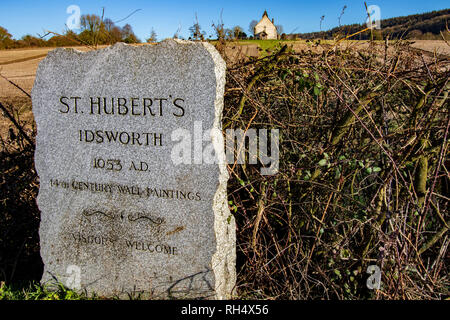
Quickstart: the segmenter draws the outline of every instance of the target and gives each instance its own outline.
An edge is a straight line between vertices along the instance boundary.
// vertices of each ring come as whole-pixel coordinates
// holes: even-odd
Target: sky
[[[46,30],[61,33],[66,29],[66,22],[73,12],[67,13],[67,8],[72,5],[78,6],[82,14],[97,14],[101,16],[104,7],[104,17],[112,19],[117,25],[122,26],[127,23],[131,25],[136,35],[142,40],[148,38],[153,27],[159,40],[172,37],[180,29],[179,35],[185,38],[189,38],[189,28],[194,24],[196,14],[198,21],[207,36],[213,36],[212,24],[219,22],[221,17],[226,28],[240,26],[248,34],[249,25],[252,20],[259,20],[266,9],[270,19],[274,18],[276,25],[282,25],[285,33],[301,33],[319,31],[321,17],[325,16],[322,25],[322,31],[338,26],[338,19],[344,6],[348,6],[341,20],[341,24],[364,23],[367,17],[363,0],[261,0],[257,1],[241,0],[208,1],[204,0],[178,1],[173,0],[159,1],[129,0],[0,0],[0,26],[6,28],[16,40],[27,34],[35,36],[44,34]],[[380,9],[381,19],[446,9],[450,7],[449,0],[366,0],[368,5],[377,5]],[[121,20],[134,13],[126,19]]]

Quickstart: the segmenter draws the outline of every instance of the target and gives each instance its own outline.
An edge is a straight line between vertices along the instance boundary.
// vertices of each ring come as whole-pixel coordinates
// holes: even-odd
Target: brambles
[[[12,138],[10,137],[6,139],[2,138],[7,147],[3,145],[0,154],[1,175],[0,182],[0,281],[4,281],[8,284],[21,280],[40,279],[43,267],[39,252],[39,238],[38,233],[39,221],[39,213],[36,203],[36,199],[38,188],[37,176],[34,170],[33,153],[33,148],[30,144],[21,142],[21,133]]]
[[[356,50],[348,46],[322,45],[324,54],[309,52],[280,52],[255,62],[233,66],[227,77],[224,124],[229,127],[246,129],[249,125],[260,128],[276,128],[280,130],[280,172],[274,176],[261,176],[255,166],[236,165],[231,173],[233,177],[228,188],[238,226],[239,281],[238,290],[241,297],[286,299],[438,299],[448,294],[448,266],[444,263],[448,244],[448,167],[444,166],[448,151],[448,125],[449,60],[422,56],[403,43],[399,42],[389,47],[372,43],[367,47]],[[366,285],[368,265],[377,265],[382,271],[382,285],[379,291],[369,290]],[[245,185],[238,184],[238,179],[245,181]]]
[[[238,62],[229,61],[224,114],[224,128],[280,129],[280,169],[277,175],[261,176],[259,166],[247,164],[230,165],[229,206],[237,221],[238,253],[238,298],[305,299],[440,299],[448,294],[448,205],[449,193],[448,152],[449,130],[448,97],[450,68],[449,59],[422,55],[403,42],[387,45],[367,44],[356,49],[343,42],[338,46],[328,43],[316,45],[322,50],[293,53],[287,47],[277,47],[274,54],[250,61]],[[39,279],[41,270],[37,230],[40,218],[35,203],[37,183],[33,168],[32,148],[29,143],[17,143],[18,131],[13,127],[15,137],[2,137],[1,167],[0,280],[11,283],[19,279]],[[377,265],[382,273],[380,291],[367,289],[367,267]]]

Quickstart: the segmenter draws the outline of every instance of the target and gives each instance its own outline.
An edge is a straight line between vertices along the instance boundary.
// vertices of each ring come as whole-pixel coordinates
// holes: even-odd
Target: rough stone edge
[[[214,46],[206,42],[201,43],[210,54],[214,62],[216,79],[215,118],[211,133],[211,137],[218,162],[220,172],[219,179],[219,184],[214,197],[213,206],[215,217],[214,225],[216,240],[216,252],[212,258],[212,267],[215,278],[215,285],[216,299],[230,299],[235,295],[236,273],[236,235],[235,220],[228,207],[227,190],[227,183],[229,178],[229,174],[227,169],[224,145],[224,139],[222,131],[222,115],[224,104],[224,96],[226,76],[226,63]],[[223,282],[216,281],[223,278]]]

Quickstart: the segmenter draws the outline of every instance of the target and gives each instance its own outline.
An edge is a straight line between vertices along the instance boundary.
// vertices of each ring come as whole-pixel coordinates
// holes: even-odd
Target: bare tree
[[[122,29],[122,38],[125,43],[139,43],[140,41],[136,36],[134,33],[132,28],[130,24],[126,24]]]
[[[233,38],[235,39],[239,39],[243,36],[240,36],[243,34],[243,30],[240,26],[237,26],[233,27]]]
[[[80,21],[81,26],[82,30],[86,30],[91,33],[94,34],[99,31],[101,24],[102,26],[102,21],[100,17],[94,14],[89,14],[85,15],[82,15]]]
[[[284,29],[282,25],[277,25],[275,26],[277,31],[278,35],[280,35],[284,33]]]
[[[180,22],[178,27],[176,31],[173,36],[174,39],[178,39],[179,37],[179,35],[181,31],[182,27],[181,22]]]
[[[205,32],[201,30],[201,27],[198,21],[197,14],[195,14],[195,21],[193,25],[193,26],[190,27],[189,30],[191,34],[192,39],[197,40],[204,40]]]
[[[114,43],[122,41],[122,31],[120,27],[116,26],[112,19],[108,18],[103,19],[103,24],[100,29],[100,32],[105,34],[106,35],[106,39],[105,43],[114,44]]]
[[[218,39],[220,41],[225,39],[226,34],[222,17],[223,10],[222,8],[219,21],[216,23],[213,22],[212,27],[213,27],[217,37],[217,41]]]
[[[106,31],[111,32],[112,29],[115,25],[113,21],[109,18],[105,18],[107,19],[104,19],[103,23],[105,27]]]
[[[157,42],[157,35],[153,27],[150,34],[150,36],[146,41],[149,43]]]
[[[100,40],[105,40],[100,38],[106,38],[105,30],[105,26],[102,20],[102,18],[97,15],[93,14],[88,14],[86,15],[82,15],[80,21],[82,31],[79,36],[82,41],[93,45],[97,45]]]
[[[251,35],[255,36],[255,31],[254,29],[255,27],[258,23],[258,21],[254,20],[252,20],[249,25],[249,29],[248,30]]]
[[[117,26],[113,26],[111,30],[109,32],[110,39],[110,43],[114,43],[119,42],[122,40],[122,32],[121,28]]]
[[[123,38],[125,38],[129,36],[133,33],[132,26],[130,24],[126,24],[122,29],[122,34]]]
[[[0,41],[3,41],[7,39],[9,39],[13,36],[8,32],[8,30],[0,26]]]

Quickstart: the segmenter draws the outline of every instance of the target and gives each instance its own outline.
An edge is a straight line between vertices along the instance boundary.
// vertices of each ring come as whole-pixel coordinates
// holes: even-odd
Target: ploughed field
[[[30,101],[26,94],[14,85],[14,83],[30,95],[33,86],[36,72],[40,61],[44,59],[48,52],[56,48],[30,48],[22,49],[0,50],[0,101],[4,105],[14,105],[16,114],[23,125],[25,125],[25,129],[30,129],[33,125],[33,120]],[[248,40],[228,43],[224,51],[228,63],[235,61],[240,61],[249,57],[258,57],[273,50],[278,43],[288,44],[296,52],[312,51],[321,53],[333,46],[332,42],[327,40],[319,42],[315,41],[269,41]],[[415,40],[410,42],[412,47],[423,52],[431,58],[434,54],[450,56],[450,46],[443,41],[427,40]],[[339,47],[349,47],[355,50],[362,49],[366,49],[369,45],[368,41],[347,41],[339,43]],[[8,133],[10,122],[3,117],[0,117],[0,135],[3,139]],[[75,49],[83,51],[88,51],[93,49],[86,47],[72,47]],[[381,51],[384,46],[384,42],[378,42]]]
[[[33,124],[33,119],[30,100],[27,95],[14,85],[16,85],[25,91],[26,93],[31,94],[31,90],[33,86],[37,69],[40,61],[44,59],[48,52],[56,48],[29,48],[23,49],[0,50],[0,102],[4,105],[14,105],[13,113],[18,117],[22,125],[25,125],[25,130],[30,129]],[[11,122],[3,117],[0,117],[0,137],[6,138]],[[73,48],[82,51],[87,51],[91,49],[84,47],[75,47]]]

